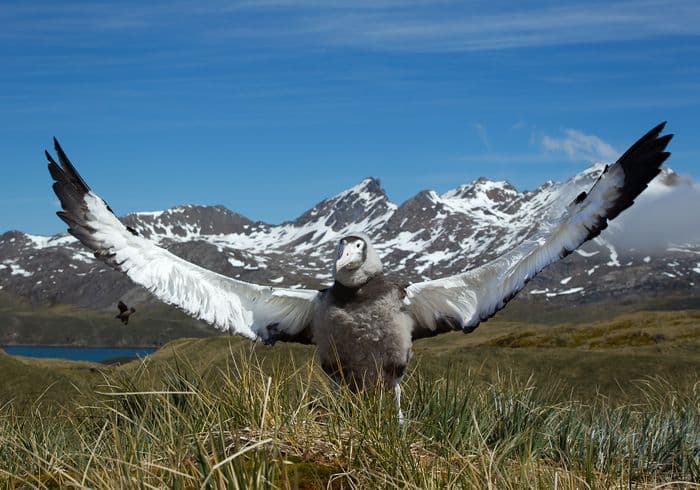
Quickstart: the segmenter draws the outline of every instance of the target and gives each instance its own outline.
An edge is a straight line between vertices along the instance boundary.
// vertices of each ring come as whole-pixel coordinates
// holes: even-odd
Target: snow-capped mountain
[[[508,183],[481,178],[441,194],[431,191],[422,191],[399,206],[390,201],[377,180],[369,177],[348,190],[324,200],[294,220],[277,225],[253,221],[223,207],[186,205],[158,212],[132,213],[121,218],[125,224],[184,258],[227,275],[254,282],[295,287],[321,288],[330,282],[334,248],[339,237],[352,232],[364,232],[372,236],[390,277],[407,282],[453,274],[479,265],[509,250],[534,232],[547,215],[561,213],[577,194],[591,186],[602,170],[602,165],[594,165],[565,183],[548,182],[533,191],[521,192]],[[609,230],[561,262],[544,271],[520,295],[521,300],[602,302],[610,298],[649,298],[668,295],[697,298],[700,279],[700,232],[665,237],[637,238],[633,250],[625,240],[631,229],[645,228],[645,208],[658,210],[668,196],[687,195],[700,207],[698,186],[665,169],[631,210],[620,217]],[[106,307],[123,298],[144,301],[148,295],[120,274],[96,261],[88,251],[67,234],[45,237],[13,231],[0,235],[0,291],[28,298],[35,303],[68,303],[91,307]],[[663,230],[660,223],[651,230]]]

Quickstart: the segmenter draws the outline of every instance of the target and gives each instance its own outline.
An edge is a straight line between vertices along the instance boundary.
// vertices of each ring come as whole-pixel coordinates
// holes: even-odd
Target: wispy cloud
[[[485,149],[489,152],[491,151],[491,147],[486,128],[483,123],[478,122],[473,124],[473,126],[476,131],[479,138]]]
[[[182,34],[192,41],[233,38],[254,39],[262,43],[284,46],[281,41],[291,42],[292,47],[304,46],[315,49],[334,46],[386,51],[439,52],[495,50],[573,44],[592,44],[609,41],[625,41],[656,38],[661,36],[700,35],[700,3],[694,0],[640,0],[634,1],[529,5],[526,10],[516,3],[505,8],[500,4],[497,11],[488,2],[445,0],[356,0],[327,1],[317,0],[252,0],[239,2],[215,1],[206,3],[185,1],[151,4],[131,4],[127,6],[78,2],[57,4],[49,3],[10,7],[0,13],[0,18],[8,21],[9,28],[0,33],[0,37],[55,37],[59,32],[76,40],[101,32],[134,31],[147,32],[155,28],[166,29],[186,18],[197,20]]]
[[[700,6],[699,2],[682,0],[669,2],[648,0],[644,1],[556,6],[546,5],[523,10],[516,7],[494,13],[487,4],[452,2],[437,9],[427,9],[422,6],[409,8],[373,11],[362,10],[328,15],[323,12],[307,18],[297,27],[307,34],[313,34],[333,44],[384,50],[439,52],[496,50],[529,47],[575,44],[592,44],[609,41],[621,41],[653,38],[661,36],[700,35]]]
[[[620,155],[612,146],[595,135],[591,135],[575,129],[563,129],[563,137],[553,137],[546,135],[542,136],[541,143],[542,147],[545,151],[555,153],[563,153],[571,160],[591,162],[610,162],[615,160]]]

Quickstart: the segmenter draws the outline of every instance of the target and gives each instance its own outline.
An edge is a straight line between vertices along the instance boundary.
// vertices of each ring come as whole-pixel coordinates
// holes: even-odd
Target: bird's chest
[[[344,367],[362,371],[372,370],[379,366],[386,368],[394,366],[405,366],[408,360],[411,345],[409,319],[401,309],[402,303],[398,291],[390,290],[375,294],[359,295],[347,301],[340,301],[329,297],[324,308],[320,308],[314,320],[314,339],[322,362],[340,362]]]
[[[330,305],[320,320],[324,330],[329,336],[338,340],[342,338],[355,345],[382,341],[393,332],[393,309],[387,309],[386,302],[378,298],[361,303],[350,303],[342,305]]]

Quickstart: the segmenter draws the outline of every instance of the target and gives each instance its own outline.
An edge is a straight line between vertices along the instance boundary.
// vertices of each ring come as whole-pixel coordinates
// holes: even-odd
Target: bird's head
[[[371,244],[368,236],[363,234],[354,234],[346,236],[339,241],[336,251],[336,258],[334,275],[336,280],[343,285],[347,287],[358,287],[364,284],[377,274],[381,273],[383,268],[379,257]]]

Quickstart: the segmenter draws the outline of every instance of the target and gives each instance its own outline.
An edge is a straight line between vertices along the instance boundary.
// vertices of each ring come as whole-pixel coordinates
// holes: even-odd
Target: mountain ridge
[[[120,218],[126,224],[180,256],[221,273],[244,280],[275,286],[322,288],[331,280],[333,250],[338,237],[361,230],[371,236],[384,262],[388,276],[405,283],[454,274],[493,259],[532,234],[545,215],[562,212],[576,195],[591,186],[604,166],[596,163],[563,183],[546,182],[532,191],[519,191],[509,183],[481,177],[440,194],[428,189],[419,192],[399,205],[392,203],[376,177],[366,177],[354,186],[322,200],[296,218],[276,225],[254,220],[221,206],[183,205],[159,211],[130,213]],[[616,247],[616,234],[624,233],[625,214],[617,225],[567,259],[542,272],[520,296],[530,301],[605,301],[607,297],[657,296],[669,291],[697,297],[696,283],[700,278],[700,240],[671,244],[654,252]],[[136,301],[149,301],[147,293],[118,273],[95,260],[89,252],[68,235],[39,236],[11,230],[0,236],[0,289],[25,298],[36,304],[67,303],[94,308],[108,307],[124,296]],[[636,206],[652,205],[654,196],[672,195],[676,189],[695,188],[693,184],[666,167],[646,192],[649,203],[644,204],[645,194]]]

